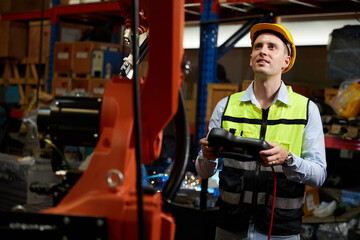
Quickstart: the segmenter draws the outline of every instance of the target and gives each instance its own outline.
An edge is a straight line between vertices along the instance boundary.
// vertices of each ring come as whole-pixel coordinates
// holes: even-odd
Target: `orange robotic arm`
[[[43,211],[43,213],[88,216],[99,216],[107,218],[109,239],[138,239],[137,233],[138,227],[137,210],[134,132],[134,119],[132,85],[132,80],[116,76],[111,81],[106,88],[102,105],[100,125],[100,138],[95,148],[90,165],[76,184],[56,207]],[[182,81],[182,73],[181,69],[183,54],[184,0],[156,0],[145,6],[149,28],[148,73],[141,88],[142,143],[144,163],[148,163],[156,158],[160,152],[162,131],[176,113],[178,109],[179,94]],[[145,230],[147,239],[173,239],[175,230],[174,218],[169,214],[162,211],[163,202],[161,193],[144,194],[143,200],[145,223]]]

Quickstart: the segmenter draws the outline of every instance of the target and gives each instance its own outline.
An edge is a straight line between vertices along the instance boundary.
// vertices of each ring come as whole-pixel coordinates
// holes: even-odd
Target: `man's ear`
[[[252,54],[250,54],[250,58],[249,59],[250,63],[250,67],[252,67]]]
[[[286,56],[284,60],[283,69],[286,69],[289,65],[291,61],[291,56]]]

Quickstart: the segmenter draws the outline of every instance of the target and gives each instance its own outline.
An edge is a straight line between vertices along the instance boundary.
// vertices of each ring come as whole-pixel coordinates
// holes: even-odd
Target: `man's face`
[[[282,71],[289,65],[291,58],[288,54],[287,49],[283,41],[279,38],[273,34],[269,33],[263,33],[257,37],[253,45],[252,52],[250,55],[250,64],[255,74],[260,74],[266,76],[270,76],[281,75]]]

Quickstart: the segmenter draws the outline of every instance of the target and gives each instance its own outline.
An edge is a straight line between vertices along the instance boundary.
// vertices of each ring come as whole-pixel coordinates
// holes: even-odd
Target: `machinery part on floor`
[[[91,239],[95,240],[100,239],[104,240],[108,239],[108,220],[103,217],[80,216],[66,215],[40,214],[19,212],[18,212],[1,212],[0,224],[2,227],[1,232],[3,237],[11,236],[11,239],[32,239],[43,240],[52,239],[56,240],[67,239]]]
[[[38,131],[44,135],[48,134],[51,136],[50,145],[53,146],[55,154],[52,154],[51,163],[54,171],[71,168],[63,156],[58,154],[60,148],[61,152],[65,146],[84,146],[91,147],[95,146],[99,138],[100,132],[100,118],[102,99],[100,98],[72,97],[67,97],[56,97],[49,107],[41,107],[38,111],[37,121]]]
[[[102,99],[100,98],[72,97],[56,97],[49,107],[42,107],[38,110],[37,123],[39,132],[46,134],[50,134],[53,142],[57,145],[66,146],[64,145],[73,146],[95,146],[99,139],[100,129],[100,118]]]
[[[58,178],[62,178],[60,183],[48,182],[44,183],[44,182],[41,183],[37,181],[29,183],[29,191],[35,193],[39,195],[43,195],[50,196],[52,199],[52,205],[55,206],[61,201],[76,183],[80,178],[82,175],[82,171],[80,171],[76,169],[71,169],[67,170],[59,170],[55,172],[55,174]]]

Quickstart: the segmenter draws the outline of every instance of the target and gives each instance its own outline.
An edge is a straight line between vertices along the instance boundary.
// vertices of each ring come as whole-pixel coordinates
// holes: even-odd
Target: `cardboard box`
[[[38,58],[39,57],[40,49],[40,39],[41,25],[41,21],[32,21],[30,22],[29,23],[28,51],[28,57],[34,57]],[[49,57],[50,49],[51,26],[50,22],[51,21],[47,20],[43,22],[42,37],[42,56],[47,57]]]
[[[121,50],[121,45],[108,43],[89,41],[85,41],[83,42],[75,42],[73,48],[73,65],[72,72],[75,74],[89,74],[90,76],[91,70],[91,66],[92,54],[93,50],[97,50],[114,51],[120,52]]]
[[[89,92],[89,84],[90,80],[85,78],[73,78],[71,82],[71,89],[72,91],[76,89],[79,92],[84,93]]]
[[[304,217],[312,215],[314,210],[315,210],[315,206],[319,205],[320,203],[319,197],[319,193],[317,188],[313,188],[309,186],[306,186],[306,191],[304,209]]]
[[[71,79],[67,77],[55,77],[53,78],[52,87],[52,94],[55,96],[62,96],[76,89],[77,91],[81,93],[85,93],[89,92],[89,81],[91,80],[84,78],[79,78]]]
[[[219,84],[213,83],[207,85],[208,93],[207,104],[206,121],[209,121],[211,117],[213,111],[216,105],[221,99],[239,91],[239,85],[237,84]]]
[[[94,97],[103,97],[107,84],[111,81],[107,79],[101,79],[91,78],[89,84],[89,91],[92,95]]]
[[[72,68],[72,64],[73,56],[72,58],[73,50],[73,43],[61,42],[57,42],[55,43],[54,54],[54,73],[59,74],[65,74],[69,76],[70,72]]]
[[[26,57],[27,53],[27,43],[28,33],[27,24],[20,22],[4,21],[0,21],[0,31],[1,35],[0,40],[0,57],[9,57],[16,58],[20,59]]]
[[[60,42],[75,42],[80,41],[85,31],[92,28],[92,26],[84,24],[71,23],[67,22],[60,22],[59,25],[60,30],[59,35],[60,35],[59,38]]]
[[[65,77],[53,77],[52,82],[52,95],[57,96],[62,96],[69,92],[69,78]]]

